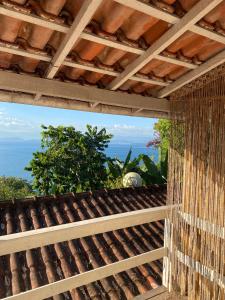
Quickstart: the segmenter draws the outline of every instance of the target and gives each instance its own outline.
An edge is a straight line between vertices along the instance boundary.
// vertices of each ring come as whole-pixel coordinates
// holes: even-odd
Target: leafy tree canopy
[[[160,147],[161,151],[161,158],[164,159],[167,153],[169,147],[169,143],[171,126],[171,120],[161,119],[156,123],[155,123],[154,127],[156,138],[158,141],[158,146]]]
[[[27,196],[31,196],[33,193],[32,187],[30,183],[23,179],[15,177],[10,177],[0,176],[0,201],[5,201],[10,200],[16,198],[21,199]]]
[[[112,135],[107,133],[105,128],[98,130],[98,128],[87,125],[87,130],[83,133],[77,130],[73,127],[68,127],[60,126],[56,127],[50,126],[47,127],[42,125],[42,136],[41,143],[42,151],[39,151],[33,154],[33,158],[25,169],[31,172],[34,179],[33,184],[33,188],[42,194],[53,194],[71,192],[76,192],[101,188],[104,187],[104,184],[107,179],[107,172],[105,166],[105,164],[108,159],[104,152],[108,145]]]

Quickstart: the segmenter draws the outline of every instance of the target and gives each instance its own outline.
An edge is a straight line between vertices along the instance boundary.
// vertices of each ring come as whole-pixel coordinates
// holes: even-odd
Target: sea
[[[40,141],[36,140],[20,140],[16,141],[8,140],[10,141],[5,140],[1,141],[0,139],[0,176],[14,176],[22,178],[32,182],[32,177],[30,172],[24,170],[25,166],[27,166],[29,162],[32,158],[33,153],[39,150],[41,150],[40,145]],[[136,157],[140,154],[146,154],[153,158],[156,162],[158,159],[158,153],[157,149],[153,148],[146,148],[145,143],[123,143],[111,142],[105,152],[108,156],[113,158],[116,157],[123,161],[124,161],[130,148],[132,149],[132,159]]]

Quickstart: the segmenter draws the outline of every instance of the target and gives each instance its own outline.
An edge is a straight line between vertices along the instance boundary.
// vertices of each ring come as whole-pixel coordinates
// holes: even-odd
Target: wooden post
[[[167,288],[170,293],[171,291],[171,260],[172,242],[172,225],[169,219],[167,218],[165,219],[164,230],[164,246],[167,250],[167,254],[163,259],[163,273],[162,284]]]

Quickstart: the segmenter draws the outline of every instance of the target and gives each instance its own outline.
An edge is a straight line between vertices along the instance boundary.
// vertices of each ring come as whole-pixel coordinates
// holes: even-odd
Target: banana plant
[[[132,160],[131,159],[132,151],[131,147],[125,159],[125,161],[121,161],[120,159],[116,158],[110,159],[107,161],[108,169],[108,173],[111,178],[115,179],[121,177],[122,177],[128,173],[134,171],[134,172],[138,172],[139,168],[139,157]]]
[[[148,156],[144,154],[140,154],[142,155],[139,155],[140,166],[139,167],[139,173],[146,184],[161,184],[166,183],[166,175],[165,177],[166,171],[166,162],[159,162],[157,165],[153,160],[153,159]]]

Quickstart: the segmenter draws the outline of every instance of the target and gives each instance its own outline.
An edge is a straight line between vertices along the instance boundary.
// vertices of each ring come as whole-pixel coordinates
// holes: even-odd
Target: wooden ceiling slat
[[[28,22],[48,28],[65,33],[68,33],[70,29],[68,26],[52,22],[33,15],[28,15],[22,12],[16,11],[11,8],[7,8],[0,4],[0,14],[14,17],[22,20]],[[180,18],[177,17],[159,9],[136,0],[115,0],[120,3],[124,4],[144,13],[160,17],[160,19],[165,20],[171,23],[176,23],[180,21]],[[145,53],[145,51],[141,49],[135,48],[116,41],[111,41],[105,38],[97,36],[91,33],[81,32],[80,37],[85,39],[91,41],[104,44],[110,47],[113,47],[122,50],[140,55]],[[198,34],[202,35],[218,42],[225,43],[225,37],[221,35],[206,29],[205,29],[195,24],[190,27],[190,30]],[[21,49],[16,49],[0,47],[0,51],[11,53],[38,59],[45,61],[49,61],[49,57],[42,55],[30,53],[25,51]],[[183,66],[190,69],[194,69],[197,67],[195,64],[182,61],[175,58],[167,57],[159,54],[154,57],[163,61]],[[138,80],[138,76],[134,80],[144,82],[148,82],[147,79],[143,80]],[[159,84],[158,82],[150,79],[149,83]],[[99,70],[99,72],[103,73],[103,70]],[[80,67],[84,69],[84,65]]]
[[[114,0],[117,2],[132,8],[145,14],[150,15],[159,19],[167,22],[171,24],[176,24],[180,22],[180,18],[178,16],[171,14],[167,12],[154,7],[148,4],[142,2],[138,0]],[[189,30],[195,33],[203,36],[218,42],[223,43],[225,44],[225,36],[219,34],[210,30],[203,28],[196,24],[192,24],[194,25],[190,26]]]
[[[98,8],[101,4],[103,0],[94,0],[96,1],[89,0],[85,0],[76,17],[73,22],[73,23],[61,44],[60,45],[54,56],[51,61],[49,66],[46,72],[45,77],[50,79],[54,77],[57,72],[65,59],[73,47],[80,37],[80,35],[83,31],[84,29],[90,21],[93,15]],[[38,100],[41,96],[40,92],[39,93],[35,95],[35,100]]]
[[[225,62],[225,50],[224,50],[203,64],[201,65],[196,69],[191,71],[184,75],[174,82],[167,87],[163,88],[162,90],[157,93],[157,97],[161,98],[165,97],[183,86],[211,70],[215,68],[221,64]]]
[[[179,20],[179,17],[176,16],[172,14],[166,12],[155,7],[140,1],[136,0],[114,0],[117,2],[121,4],[132,8],[145,14],[153,16],[164,21],[172,24],[176,24]]]
[[[26,22],[40,26],[64,33],[66,33],[69,31],[69,27],[65,25],[54,23],[56,22],[49,21],[45,19],[31,14],[27,14],[20,11],[16,10],[12,8],[6,7],[5,6],[0,4],[0,14],[3,15],[11,17]]]
[[[29,15],[19,11],[0,5],[0,14],[13,17],[22,21],[37,25],[57,31],[64,33],[68,33],[70,27],[66,25],[58,24],[44,19],[34,15]],[[87,40],[103,44],[107,46],[112,47],[129,52],[139,54],[143,54],[144,50],[135,48],[124,44],[119,42],[113,41],[108,40],[90,33],[82,32],[80,37]],[[156,11],[161,13],[165,17],[161,17],[161,21],[165,19],[170,18],[170,23],[176,23],[180,21],[180,18],[146,4],[136,0],[115,0],[118,2],[126,2],[126,5],[132,7],[132,3],[136,2],[135,3],[136,10],[150,15],[155,16],[154,12]],[[193,31],[195,33],[206,37],[212,40],[220,42],[225,44],[225,36],[212,31],[206,29],[194,24],[189,30]],[[176,21],[172,22],[176,19]]]
[[[137,58],[137,59],[127,66],[125,70],[115,79],[109,84],[108,89],[114,90],[118,88],[142,68],[151,60],[157,55],[159,54],[184,33],[194,24],[197,22],[220,3],[224,0],[201,0],[188,12],[185,15],[180,21],[173,26],[154,43],[149,49],[145,51],[145,53]]]
[[[54,57],[53,58],[49,67],[47,70],[46,75],[47,78],[53,78],[56,73],[66,57],[80,37],[80,35],[83,31],[84,29],[90,21],[93,15],[98,8],[101,4],[103,0],[94,0],[96,1],[89,0],[85,0],[76,17],[74,20],[72,25],[61,44],[60,45]]]
[[[188,12],[181,18],[143,2],[136,0],[115,0],[116,2],[130,7],[145,14],[150,15],[174,25],[147,50],[130,46],[118,41],[114,41],[83,31],[92,18],[93,15],[103,0],[85,0],[83,5],[80,10],[71,27],[53,22],[31,14],[27,14],[9,7],[0,4],[0,14],[4,15],[67,34],[64,39],[54,57],[43,54],[28,52],[22,49],[8,46],[0,45],[0,51],[48,62],[50,63],[45,76],[50,79],[54,77],[61,65],[77,68],[117,77],[109,84],[108,88],[114,90],[118,88],[129,79],[139,82],[143,82],[156,85],[160,85],[164,87],[157,93],[157,97],[161,98],[167,96],[174,91],[212,69],[225,61],[225,51],[223,51],[199,66],[190,62],[182,61],[178,59],[164,56],[160,53],[185,32],[190,31],[208,38],[214,41],[225,44],[225,36],[201,27],[196,23],[200,20],[222,2],[222,0],[201,0]],[[75,44],[81,38],[93,42],[102,44],[110,47],[139,55],[137,59],[127,66],[122,73],[112,70],[108,70],[92,66],[88,66],[65,59]],[[166,62],[185,67],[192,70],[170,84],[164,81],[136,76],[135,74],[152,59],[157,59]],[[130,105],[128,105],[128,99],[122,99],[126,94],[123,93],[120,99],[126,107],[133,109],[137,112],[141,112],[146,109],[154,110],[154,108],[146,108],[144,102],[140,102],[145,106],[136,105],[134,101],[129,97]],[[93,108],[106,101],[98,98],[92,101],[88,93],[81,101],[90,101]],[[113,105],[123,106],[116,101],[116,105],[110,97],[106,104]],[[38,91],[31,94],[36,94],[35,101],[41,98],[42,92]],[[90,91],[97,88],[89,87]],[[135,94],[133,97],[143,97]],[[154,99],[147,96],[145,99]],[[43,95],[48,95],[45,90]],[[11,89],[17,91],[15,87]]]
[[[10,48],[6,46],[0,46],[0,51],[13,54],[31,58],[43,61],[50,62],[53,58],[47,55],[33,53],[17,48]],[[67,59],[61,64],[63,65],[71,67],[85,70],[104,74],[117,77],[120,73],[119,72],[102,69],[98,67],[94,66],[90,66],[83,64],[74,62]],[[162,81],[145,78],[143,78],[136,76],[132,76],[131,79],[140,82],[144,82],[161,86],[166,86],[169,84],[167,83]],[[165,61],[169,61],[169,58],[165,58]],[[189,68],[194,69],[194,65]],[[161,59],[164,60],[164,57]],[[37,101],[38,97],[36,97]]]
[[[98,43],[103,44],[110,47],[140,55],[144,54],[145,52],[145,50],[139,48],[135,48],[131,46],[126,45],[120,42],[108,40],[108,39],[92,34],[83,32],[80,37],[86,40],[91,41]],[[182,61],[176,58],[172,58],[164,56],[159,54],[155,57],[156,59],[182,66],[192,69],[195,69],[197,66],[195,64]],[[225,42],[225,37],[224,40]]]

